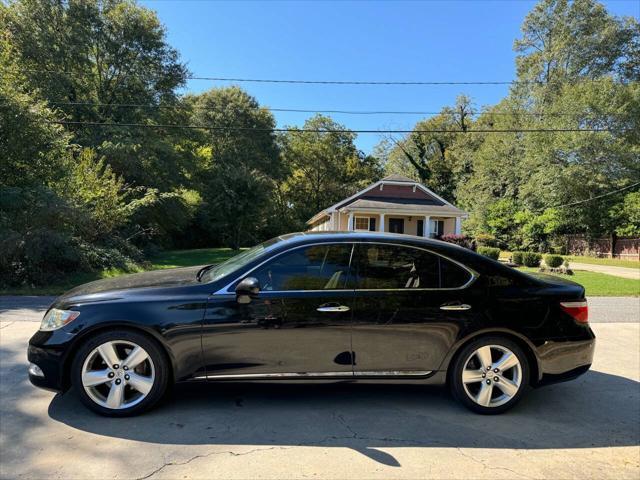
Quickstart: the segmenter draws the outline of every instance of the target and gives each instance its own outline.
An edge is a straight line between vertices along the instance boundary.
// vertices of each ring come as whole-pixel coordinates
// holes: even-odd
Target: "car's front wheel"
[[[496,414],[501,413],[513,407],[520,399],[528,383],[529,375],[529,368],[526,356],[520,346],[511,340],[503,337],[484,337],[470,343],[457,355],[453,365],[450,380],[450,384],[455,397],[468,408],[478,413],[487,414]]]
[[[72,382],[83,403],[92,410],[106,416],[126,416],[138,414],[150,408],[160,400],[166,391],[169,377],[168,362],[156,342],[143,334],[126,330],[116,330],[96,335],[81,346],[74,359],[72,366]]]

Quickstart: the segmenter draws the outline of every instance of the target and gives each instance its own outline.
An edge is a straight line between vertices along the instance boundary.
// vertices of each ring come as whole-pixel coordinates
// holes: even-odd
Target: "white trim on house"
[[[466,212],[461,211],[454,205],[447,201],[425,186],[416,181],[412,183],[405,181],[398,181],[381,179],[373,184],[357,192],[351,196],[338,202],[327,208],[319,212],[306,222],[310,224],[317,222],[324,215],[332,216],[331,214],[335,212],[341,211],[349,205],[339,209],[337,207],[342,204],[347,203],[368,191],[375,189],[376,187],[380,187],[381,191],[385,184],[403,186],[412,185],[415,191],[416,187],[420,189],[425,193],[442,202],[446,205],[460,211],[460,213],[455,212],[447,212],[448,215],[465,217],[467,216]],[[396,213],[400,215],[412,215],[394,211],[394,215]],[[436,210],[432,212],[436,215],[442,213]],[[371,212],[374,213],[379,213],[379,209]],[[427,209],[425,212],[429,212]]]

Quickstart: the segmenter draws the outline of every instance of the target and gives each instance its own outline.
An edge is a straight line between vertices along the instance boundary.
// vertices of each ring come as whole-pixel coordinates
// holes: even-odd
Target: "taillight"
[[[588,323],[588,307],[587,300],[583,300],[579,301],[561,302],[560,301],[560,305],[563,310],[574,318],[576,322],[585,324]]]

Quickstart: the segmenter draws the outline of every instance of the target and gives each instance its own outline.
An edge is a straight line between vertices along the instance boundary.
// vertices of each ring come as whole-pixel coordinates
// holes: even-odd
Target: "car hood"
[[[98,301],[107,297],[112,298],[111,293],[126,290],[145,288],[163,288],[193,284],[198,283],[196,279],[196,274],[203,266],[196,266],[194,267],[187,267],[158,270],[134,274],[122,275],[117,277],[100,280],[81,285],[70,290],[57,299],[56,303],[67,303],[75,301]]]

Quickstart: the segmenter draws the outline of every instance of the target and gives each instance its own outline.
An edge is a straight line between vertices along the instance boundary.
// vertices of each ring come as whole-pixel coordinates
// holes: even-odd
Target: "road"
[[[475,415],[458,406],[443,389],[404,385],[281,385],[263,384],[189,385],[177,387],[160,407],[146,415],[127,419],[105,419],[88,412],[71,392],[61,395],[33,388],[26,379],[26,345],[42,314],[33,303],[28,322],[14,310],[26,306],[17,302],[10,309],[5,298],[0,305],[0,478],[119,478],[147,479],[202,478],[418,478],[638,478],[640,474],[640,323],[612,321],[625,316],[612,311],[620,302],[602,306],[605,323],[592,323],[599,340],[592,370],[575,381],[532,390],[511,413],[491,417]]]

